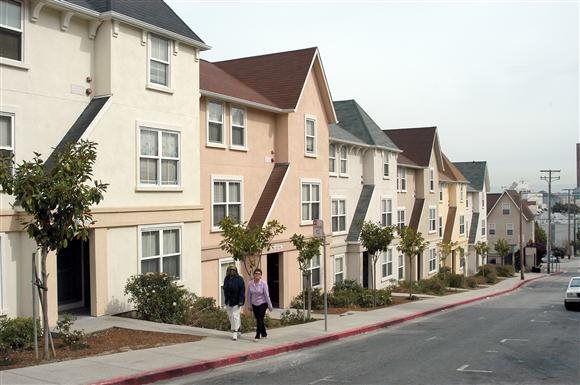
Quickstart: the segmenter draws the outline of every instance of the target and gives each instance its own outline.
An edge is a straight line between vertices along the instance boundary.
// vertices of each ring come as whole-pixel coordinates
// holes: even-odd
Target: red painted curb
[[[333,333],[308,340],[285,344],[247,353],[242,353],[215,359],[145,372],[129,376],[115,378],[94,383],[91,385],[130,385],[145,384],[205,371],[248,361],[315,346],[325,343],[369,332],[418,318],[444,310],[460,306],[485,299],[498,296],[518,289],[525,284],[546,277],[546,275],[522,281],[513,287],[499,292],[446,305],[386,321]]]

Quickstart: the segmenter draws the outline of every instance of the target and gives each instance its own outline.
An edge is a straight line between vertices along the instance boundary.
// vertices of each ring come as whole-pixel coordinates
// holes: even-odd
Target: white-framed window
[[[333,233],[344,232],[346,231],[346,203],[345,199],[331,199],[331,215],[332,231]]]
[[[144,126],[139,126],[139,186],[173,187],[180,186],[180,132]]]
[[[464,215],[460,215],[459,220],[459,234],[461,235],[465,235],[465,219]]]
[[[308,270],[311,274],[311,283],[313,288],[321,285],[321,258],[319,253],[318,255],[314,256],[310,261],[310,265],[308,269]]]
[[[0,112],[0,157],[5,158],[11,157],[14,153],[14,115],[2,112]]]
[[[495,235],[496,233],[496,227],[495,223],[490,223],[489,226],[489,235]]]
[[[393,250],[392,248],[388,248],[385,252],[383,252],[381,260],[381,278],[384,279],[390,276],[392,276],[393,272]]]
[[[207,143],[211,145],[218,145],[222,146],[225,144],[224,133],[224,104],[220,102],[208,101],[207,104],[207,118],[208,122],[207,131]]]
[[[485,203],[486,205],[485,199],[485,195],[481,192],[479,193],[481,204],[481,212],[485,212]]]
[[[140,273],[155,272],[162,272],[177,279],[181,278],[181,261],[182,225],[176,225],[144,226],[139,228],[140,248]]]
[[[329,173],[332,175],[336,175],[337,171],[337,166],[336,168],[337,160],[337,152],[336,145],[332,144],[329,147]]]
[[[502,206],[502,215],[510,215],[510,213],[511,205],[508,203],[503,203]]]
[[[218,294],[219,302],[220,306],[225,307],[225,300],[224,296],[223,287],[224,282],[227,272],[227,268],[232,265],[235,265],[239,272],[240,267],[239,263],[230,257],[224,258],[219,260],[219,275],[218,280],[219,290]]]
[[[486,235],[486,222],[484,218],[482,221],[481,219],[481,235],[484,236]]]
[[[440,184],[439,187],[439,201],[442,202],[443,202],[444,196],[443,188],[443,184]]]
[[[437,224],[436,219],[437,221],[436,207],[429,207],[429,233],[435,233],[437,230]]]
[[[465,199],[466,204],[466,208],[470,207],[469,206],[469,197],[466,197],[466,201]]]
[[[403,254],[399,254],[398,257],[398,278],[399,280],[404,279],[404,256]]]
[[[212,190],[211,194],[212,198],[212,230],[215,231],[219,230],[219,223],[227,216],[231,217],[241,223],[243,220],[242,206],[243,188],[243,181],[241,177],[222,177],[214,176],[212,179]]]
[[[440,238],[443,237],[443,218],[444,217],[440,216],[438,218],[438,235]]]
[[[24,10],[22,2],[19,0],[0,0],[0,57],[21,62],[23,61],[23,35],[24,31],[23,26],[23,16]]]
[[[339,155],[340,157],[340,175],[342,176],[346,176],[348,172],[348,148],[345,146],[341,146]]]
[[[305,119],[305,155],[310,156],[316,156],[317,152],[316,147],[317,142],[316,133],[317,135],[316,118],[306,116]]]
[[[384,178],[388,178],[390,175],[390,153],[386,151],[384,151],[383,154],[383,176]]]
[[[405,192],[406,190],[406,169],[402,167],[398,167],[397,170],[397,190],[400,191]]]
[[[436,270],[437,260],[437,255],[436,250],[435,248],[431,248],[430,250],[429,248],[429,260],[428,258],[429,266],[429,272],[431,273],[435,271]]]
[[[405,209],[403,208],[398,208],[397,211],[397,226],[402,229],[405,225]]]
[[[0,315],[3,315],[6,309],[5,310],[4,303],[4,278],[3,280],[4,272],[4,255],[3,246],[4,238],[4,234],[0,233]]]
[[[170,87],[170,79],[171,75],[170,66],[170,55],[171,43],[169,40],[153,34],[149,34],[149,83],[166,87]]]
[[[320,182],[301,181],[301,219],[302,223],[309,223],[316,219],[320,219],[320,205],[321,201],[320,190]]]
[[[392,224],[392,199],[384,198],[385,199],[381,199],[381,222],[382,226],[391,226]]]
[[[435,183],[434,172],[434,168],[430,168],[429,171],[429,186],[430,192],[434,192]]]
[[[246,109],[242,107],[231,106],[230,109],[231,131],[230,135],[231,139],[231,147],[235,149],[247,149],[247,128]]]
[[[336,255],[334,258],[334,283],[339,283],[343,281],[345,276],[344,265],[344,255],[340,254],[342,255]]]
[[[506,235],[509,236],[513,236],[514,232],[514,224],[512,223],[507,223],[506,226]]]
[[[460,184],[460,201],[463,202],[465,198],[465,186],[462,184]]]

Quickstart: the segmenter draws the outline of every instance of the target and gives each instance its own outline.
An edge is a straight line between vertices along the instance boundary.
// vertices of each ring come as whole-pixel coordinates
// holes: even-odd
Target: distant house
[[[74,241],[66,250],[48,257],[50,322],[55,324],[58,311],[79,307],[94,316],[124,311],[130,308],[123,291],[128,277],[138,273],[161,271],[177,277],[182,285],[198,294],[201,290],[200,245],[202,210],[199,187],[199,52],[210,48],[162,1],[113,1],[56,0],[36,1],[0,0],[2,38],[0,42],[0,133],[3,151],[14,154],[17,164],[39,151],[51,164],[65,145],[83,138],[98,142],[94,176],[109,184],[104,200],[93,212],[95,223],[86,242]],[[10,317],[32,314],[30,281],[31,257],[38,249],[19,224],[22,212],[18,206],[12,208],[13,198],[2,194],[0,202],[0,311]]]
[[[365,287],[372,287],[372,260],[361,245],[359,238],[363,222],[370,221],[386,226],[395,225],[395,210],[397,206],[396,178],[397,156],[401,151],[380,128],[360,105],[354,100],[334,101],[335,109],[339,122],[330,126],[329,166],[331,210],[331,253],[334,265],[334,283],[346,279],[353,279],[359,282]],[[390,281],[404,278],[404,259],[396,249],[396,241],[393,241],[390,248],[378,258],[375,275],[378,288],[389,285]]]
[[[520,231],[520,200],[518,192],[514,190],[506,190],[501,193],[487,193],[487,202],[488,242],[490,249],[488,261],[491,263],[512,263],[511,255],[502,260],[494,248],[494,245],[498,239],[505,239],[511,247],[513,252],[519,250],[520,240],[519,235],[522,230],[522,243],[525,245],[535,241],[534,230],[534,216],[528,207],[526,201],[522,199],[522,228]]]
[[[465,177],[468,180],[466,204],[470,223],[467,255],[468,259],[468,274],[474,274],[483,261],[481,256],[478,256],[474,247],[477,242],[487,242],[487,217],[486,213],[487,193],[489,189],[489,176],[486,163],[485,161],[474,161],[470,162],[452,162]]]
[[[219,248],[222,237],[218,224],[226,215],[253,225],[262,225],[274,218],[287,227],[285,233],[275,238],[272,249],[262,257],[261,264],[274,306],[288,307],[292,298],[303,288],[297,260],[298,254],[289,240],[293,232],[313,236],[313,220],[323,219],[327,235],[331,233],[331,207],[328,177],[329,126],[337,121],[318,48],[309,48],[300,50],[215,62],[201,61],[201,108],[200,120],[202,204],[205,208],[202,225],[202,255],[203,295],[222,301],[221,286],[227,266],[235,261]],[[322,257],[312,259],[311,268],[314,287],[322,287]],[[333,263],[327,251],[328,267]]]

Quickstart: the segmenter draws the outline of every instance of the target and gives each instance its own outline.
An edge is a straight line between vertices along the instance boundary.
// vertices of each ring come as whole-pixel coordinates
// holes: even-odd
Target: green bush
[[[416,282],[416,292],[425,294],[434,295],[443,295],[447,290],[447,285],[445,281],[436,276],[428,279],[423,279]]]
[[[311,310],[319,310],[323,309],[324,305],[324,300],[323,295],[320,288],[312,289],[312,297]],[[291,300],[290,307],[296,309],[303,309],[303,297],[305,293],[302,291],[298,295]],[[306,293],[306,298],[308,298],[307,295]],[[307,301],[306,304],[307,306]]]
[[[281,325],[285,326],[292,325],[300,324],[308,322],[315,320],[307,317],[303,310],[299,309],[295,311],[289,310],[284,311],[281,315],[280,321]]]
[[[514,274],[514,267],[511,265],[496,265],[496,267],[497,275],[501,277],[512,277]]]
[[[158,322],[177,324],[181,324],[185,322],[194,298],[193,295],[181,286],[176,284],[167,274],[161,273],[144,273],[146,274],[136,275],[129,278],[125,287],[125,294],[129,294],[129,302],[133,304],[141,319]]]
[[[465,280],[466,287],[471,288],[476,288],[480,283],[480,279],[476,276],[470,276],[469,278],[468,276]]]
[[[357,301],[356,305],[362,308],[369,308],[373,307],[374,300],[377,306],[383,306],[391,303],[392,299],[391,294],[389,290],[381,289],[377,289],[374,293],[374,299],[373,296],[373,289],[365,289],[361,293]]]
[[[485,264],[487,265],[480,266],[476,275],[479,276],[483,277],[485,279],[485,283],[489,284],[493,284],[497,282],[497,276],[498,276],[496,268],[499,265],[495,265]]]
[[[80,349],[88,347],[84,330],[71,330],[72,324],[76,321],[76,317],[68,313],[64,313],[59,321],[57,321],[57,325],[56,330],[60,335],[65,346],[66,346],[72,349]]]
[[[459,274],[452,273],[447,276],[448,280],[448,286],[454,288],[465,288],[466,286],[465,278],[463,275]]]
[[[14,319],[8,318],[0,319],[0,348],[6,350],[10,349],[14,350],[30,348],[34,341],[34,320],[30,317],[19,317]],[[42,328],[40,327],[40,323],[37,319],[37,326],[38,336],[42,335]]]

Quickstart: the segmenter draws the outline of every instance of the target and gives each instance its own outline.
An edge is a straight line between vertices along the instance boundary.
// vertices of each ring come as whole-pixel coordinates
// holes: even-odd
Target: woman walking
[[[241,320],[240,315],[241,308],[244,304],[245,300],[245,284],[243,278],[239,275],[235,265],[232,265],[227,268],[227,271],[223,286],[223,292],[225,301],[226,309],[230,323],[232,334],[232,340],[237,340],[240,333]]]
[[[255,342],[258,342],[262,338],[266,338],[267,334],[264,320],[266,309],[272,312],[272,305],[269,294],[267,283],[262,280],[262,270],[257,267],[254,271],[254,279],[248,283],[248,302],[252,307],[253,313],[255,317],[257,326],[256,329]]]

